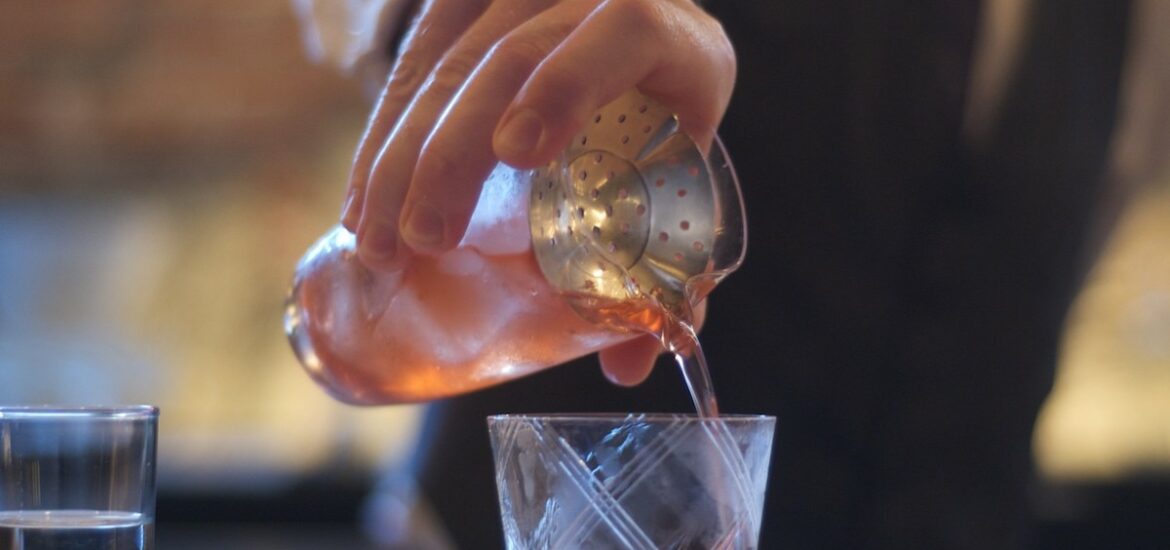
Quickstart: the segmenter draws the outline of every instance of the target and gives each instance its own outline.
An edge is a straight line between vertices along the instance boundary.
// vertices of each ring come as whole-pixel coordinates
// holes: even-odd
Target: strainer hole
[[[684,231],[689,230],[690,226],[690,224],[688,220],[684,220],[680,222],[680,229]]]
[[[595,153],[594,160],[595,164],[599,164],[603,161],[603,157],[601,153],[597,153],[596,155]]]
[[[694,241],[692,244],[692,249],[697,252],[702,252],[704,248],[704,245],[699,241]]]
[[[543,200],[544,192],[542,191],[538,191],[538,200]]]
[[[616,175],[614,171],[611,170],[607,172],[607,179],[611,180],[615,179]]]
[[[582,146],[586,145],[587,141],[587,136],[583,136],[580,141],[580,143]]]
[[[684,259],[684,255],[681,253],[675,253],[673,257],[674,261],[678,262],[682,262]]]
[[[629,194],[629,190],[623,187],[619,189],[618,194],[618,198],[624,200],[628,198]]]
[[[613,214],[614,210],[612,205],[607,205],[606,208],[606,216],[610,218]]]
[[[601,229],[597,226],[593,226],[592,229],[592,233],[595,238],[600,238],[601,233]]]
[[[687,190],[685,189],[680,189],[677,191],[677,195],[680,199],[681,198],[685,197],[687,194]]]
[[[659,241],[663,242],[667,242],[669,240],[669,236],[668,233],[664,232],[660,232],[658,236]]]
[[[636,214],[640,216],[644,215],[646,211],[646,209],[645,205],[639,204],[638,204],[636,208]]]
[[[626,115],[624,114],[620,114],[617,119],[618,123],[624,123],[626,119]]]
[[[588,290],[592,290],[595,288],[595,284],[593,280],[589,279],[588,279],[584,282],[583,287]]]
[[[652,126],[650,125],[645,125],[643,128],[643,133],[650,133],[651,129],[652,131]]]
[[[591,197],[592,199],[597,200],[598,199],[600,194],[600,190],[595,188],[596,189],[591,190]]]
[[[579,172],[579,177],[582,181],[583,180],[587,179],[588,175],[589,174],[585,171],[583,170]]]
[[[647,111],[648,107],[646,104],[641,104],[638,110],[639,113],[644,113]]]
[[[555,209],[555,216],[558,218],[560,218],[562,214],[562,212],[560,208],[556,208],[558,209]]]
[[[700,173],[700,170],[698,166],[693,166],[689,167],[688,172],[691,177],[698,177]]]
[[[611,241],[608,245],[607,250],[611,253],[615,253],[617,249],[616,243],[615,243]]]
[[[600,122],[602,117],[600,116],[602,115],[598,114],[594,117],[594,122],[595,124]]]
[[[551,179],[547,183],[547,188],[550,189],[553,187],[554,183]]]
[[[658,178],[655,182],[655,186],[660,188],[664,186],[665,184],[665,179],[663,178]]]
[[[550,245],[555,247],[557,243],[555,236],[549,239],[549,241]]]
[[[621,233],[626,234],[628,234],[630,230],[630,225],[628,222],[624,222],[620,224],[620,229]]]
[[[624,135],[623,137],[622,135],[621,142],[623,144],[627,144],[629,141],[629,137],[628,135]]]
[[[578,207],[577,211],[578,217],[579,219],[583,219],[585,215],[585,211],[583,207]]]

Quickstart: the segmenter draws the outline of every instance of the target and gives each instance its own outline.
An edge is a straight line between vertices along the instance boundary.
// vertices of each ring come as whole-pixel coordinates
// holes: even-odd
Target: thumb
[[[600,351],[599,356],[602,370],[607,379],[614,384],[622,386],[634,386],[639,384],[647,378],[653,369],[656,357],[664,350],[659,341],[654,337],[646,335],[610,347]]]

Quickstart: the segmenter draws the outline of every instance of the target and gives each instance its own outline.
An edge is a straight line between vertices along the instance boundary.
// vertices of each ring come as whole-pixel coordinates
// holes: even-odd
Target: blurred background
[[[161,548],[376,547],[359,521],[369,505],[394,506],[369,497],[373,489],[397,483],[380,475],[405,458],[417,439],[419,411],[416,407],[354,408],[333,402],[302,373],[282,336],[281,303],[296,260],[308,245],[335,221],[348,167],[369,106],[360,83],[306,60],[297,22],[287,0],[75,0],[48,2],[0,0],[0,403],[153,403],[161,406],[159,536]],[[1170,180],[1144,191],[1127,212],[1069,319],[1058,382],[1039,423],[1033,447],[1041,478],[1036,490],[1036,518],[1048,547],[1125,530],[1158,529],[1170,507]]]
[[[356,535],[355,513],[381,465],[396,462],[413,443],[418,411],[410,407],[359,409],[333,402],[302,373],[284,340],[281,322],[283,296],[300,253],[336,220],[349,163],[368,108],[358,83],[307,61],[295,17],[287,0],[84,0],[56,2],[0,1],[0,403],[155,403],[162,408],[159,466],[161,548],[180,548],[181,522],[335,522]],[[231,546],[210,543],[205,533],[195,548],[262,548],[258,540]]]

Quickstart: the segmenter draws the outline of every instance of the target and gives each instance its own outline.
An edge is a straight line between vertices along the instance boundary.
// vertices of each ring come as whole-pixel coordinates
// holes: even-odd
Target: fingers
[[[386,139],[401,115],[441,56],[475,20],[483,9],[482,2],[468,2],[464,0],[428,0],[403,40],[387,81],[373,111],[365,132],[357,148],[341,215],[342,224],[352,232],[356,232],[371,168]]]
[[[515,25],[516,20],[527,20],[542,10],[549,0],[512,0],[492,4],[443,55],[400,117],[373,163],[356,231],[359,255],[366,264],[375,267],[388,267],[392,265],[400,243],[399,225],[404,225],[414,241],[425,242],[443,241],[450,234],[429,204],[412,210],[410,217],[400,219],[403,203],[421,147],[445,108],[491,45]]]
[[[679,116],[683,129],[701,144],[709,142],[730,98],[735,76],[734,51],[717,22],[690,3],[655,0],[606,0],[542,62],[503,117],[494,134],[493,148],[500,159],[518,167],[536,167],[552,159],[584,124],[593,111],[635,86],[671,107]],[[536,135],[538,127],[540,137],[528,140],[515,137]]]
[[[423,147],[413,174],[400,223],[403,236],[412,249],[437,253],[455,246],[465,231],[479,196],[480,186],[497,162],[492,149],[492,134],[501,115],[537,66],[576,26],[595,4],[595,0],[571,0],[544,12],[521,25],[495,44],[448,107]],[[442,228],[433,240],[421,234],[414,225],[419,217]]]
[[[652,372],[657,356],[665,351],[657,337],[646,335],[622,343],[600,351],[598,355],[603,373],[613,384],[624,386],[633,386],[642,383]],[[707,301],[703,300],[693,309],[694,325],[696,331],[704,324],[707,312]]]
[[[438,253],[456,246],[464,233],[485,177],[498,159],[523,168],[544,164],[562,149],[595,109],[635,86],[677,111],[684,130],[702,144],[709,141],[729,99],[735,71],[732,49],[718,23],[687,0],[511,0],[492,3],[444,53],[410,100],[394,97],[378,110],[398,115],[379,117],[359,150],[351,199],[345,213],[347,227],[356,226],[359,253],[367,266],[390,267],[400,248]]]
[[[598,354],[603,373],[610,382],[622,386],[633,386],[641,383],[648,377],[652,370],[657,356],[664,351],[657,339],[651,336],[642,336],[602,350]]]

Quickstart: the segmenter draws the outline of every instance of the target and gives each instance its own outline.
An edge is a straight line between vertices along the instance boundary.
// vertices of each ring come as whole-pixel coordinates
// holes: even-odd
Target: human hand
[[[523,169],[543,165],[560,152],[596,109],[634,87],[678,113],[682,129],[700,144],[709,142],[730,98],[735,76],[734,52],[719,23],[687,0],[426,0],[405,38],[390,77],[359,146],[342,215],[342,224],[356,234],[361,261],[375,268],[388,268],[410,251],[433,255],[455,247],[463,235],[485,178],[499,160]],[[602,353],[602,362],[612,381],[629,384],[642,381],[660,348],[655,340],[642,338]]]

